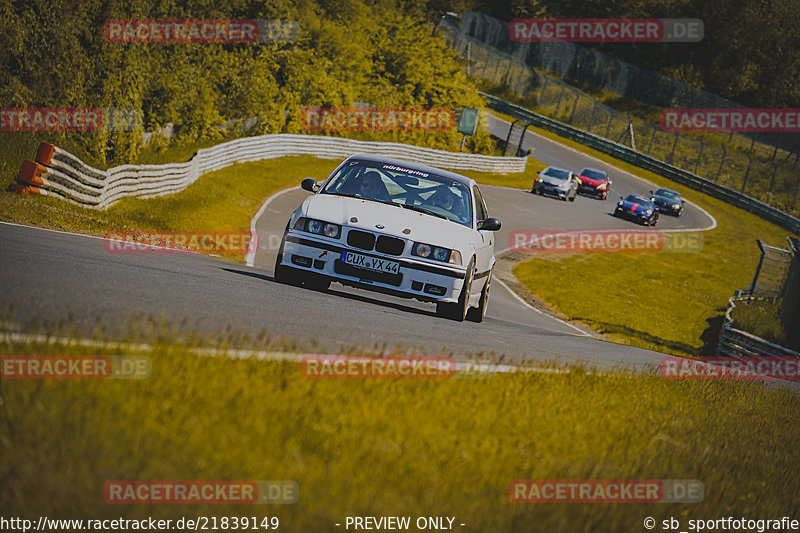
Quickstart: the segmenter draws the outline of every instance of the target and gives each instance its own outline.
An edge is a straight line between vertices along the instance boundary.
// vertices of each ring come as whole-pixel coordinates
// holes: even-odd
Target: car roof
[[[569,173],[571,172],[570,170],[559,167],[554,166],[550,165],[552,166],[548,166],[544,169],[541,171],[544,172],[550,170],[558,170]]]
[[[641,195],[635,194],[630,194],[625,198],[628,199],[632,197],[636,199],[644,200],[649,202],[651,201],[650,198]]]
[[[668,192],[673,193],[677,195],[681,195],[678,192],[670,189],[664,188],[660,188],[654,192],[657,194],[661,192]]]
[[[592,171],[599,172],[605,175],[607,174],[607,172],[600,169],[598,169],[591,167],[586,167],[580,172],[582,173],[586,171]]]
[[[347,158],[347,160],[360,160],[384,164],[388,164],[439,176],[440,177],[451,179],[468,186],[475,183],[473,179],[453,172],[430,166],[419,163],[415,163],[407,161],[370,154],[358,153]]]

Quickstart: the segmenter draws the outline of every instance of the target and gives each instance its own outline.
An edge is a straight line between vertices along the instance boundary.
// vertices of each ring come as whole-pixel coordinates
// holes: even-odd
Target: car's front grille
[[[377,238],[376,247],[377,252],[393,255],[401,255],[405,247],[405,242],[401,239],[382,235]]]
[[[347,239],[348,244],[356,248],[367,250],[372,250],[375,243],[375,235],[371,233],[357,230],[350,230]]]

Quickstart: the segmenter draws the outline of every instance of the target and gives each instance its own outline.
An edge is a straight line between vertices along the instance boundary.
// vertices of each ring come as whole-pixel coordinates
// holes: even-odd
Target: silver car
[[[540,195],[550,195],[555,196],[565,201],[567,200],[574,201],[577,195],[580,181],[575,173],[565,169],[549,166],[540,172],[535,179],[531,191]]]

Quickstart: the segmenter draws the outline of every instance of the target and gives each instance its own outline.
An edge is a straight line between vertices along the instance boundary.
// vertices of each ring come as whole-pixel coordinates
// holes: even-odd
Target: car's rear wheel
[[[457,302],[453,303],[437,303],[436,314],[442,317],[447,318],[461,322],[466,319],[469,308],[469,295],[474,275],[474,261],[471,261],[468,267],[463,286]]]
[[[479,323],[482,322],[486,314],[488,304],[489,294],[492,279],[493,271],[490,271],[487,278],[487,281],[482,291],[480,302],[478,307],[469,309],[466,318],[471,321]]]

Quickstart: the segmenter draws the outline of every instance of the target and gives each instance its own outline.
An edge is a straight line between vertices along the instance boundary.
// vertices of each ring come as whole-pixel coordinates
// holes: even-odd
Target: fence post
[[[552,117],[557,118],[558,114],[560,108],[560,104],[564,93],[566,89],[566,85],[562,85],[562,90],[557,101],[556,107]]]
[[[694,174],[697,175],[698,170],[703,151],[704,147],[704,142],[702,138],[700,137],[699,139],[700,143],[700,147],[698,156],[695,167]]]
[[[773,170],[769,187],[769,191],[767,192],[772,192],[775,180],[777,169],[777,164],[778,163],[773,160]]]
[[[606,139],[608,139],[610,134],[610,129],[613,119],[613,115],[611,114],[609,114],[608,124],[606,130],[604,137]]]
[[[748,166],[745,175],[743,179],[743,183],[741,191],[744,195],[745,192],[747,181],[751,167],[752,163],[752,159],[751,154],[747,153],[745,154],[748,158]]]
[[[580,92],[576,90],[575,99],[573,105],[572,111],[568,122],[573,125],[573,120],[580,96]]]
[[[589,125],[587,129],[588,132],[590,132],[594,122],[597,106],[598,102],[597,99],[593,99],[593,106]]]
[[[671,150],[670,154],[668,157],[667,163],[671,165],[673,164],[674,156],[674,155],[678,141],[678,133],[676,130],[672,149]]]
[[[630,113],[627,114],[628,122],[628,129],[630,137],[631,145],[631,147],[635,152],[636,148],[634,134],[634,128],[632,118],[630,114]]]
[[[726,158],[727,152],[724,143],[721,143],[721,147],[723,151],[723,156],[720,162],[719,166],[718,171],[714,180],[714,183],[717,183],[718,180],[725,160]]]
[[[647,155],[649,156],[651,151],[655,136],[656,136],[657,129],[655,125],[653,126],[652,127],[652,133],[649,145],[648,146]]]
[[[542,100],[544,96],[546,90],[549,83],[549,78],[545,75],[543,76],[544,80],[544,83],[541,89],[537,103],[537,106],[541,108],[542,106]]]
[[[760,254],[759,263],[758,263],[754,277],[748,289],[750,296],[752,296],[755,290],[757,285],[757,281],[764,261],[765,253],[762,241],[757,238],[756,242],[759,248]]]

